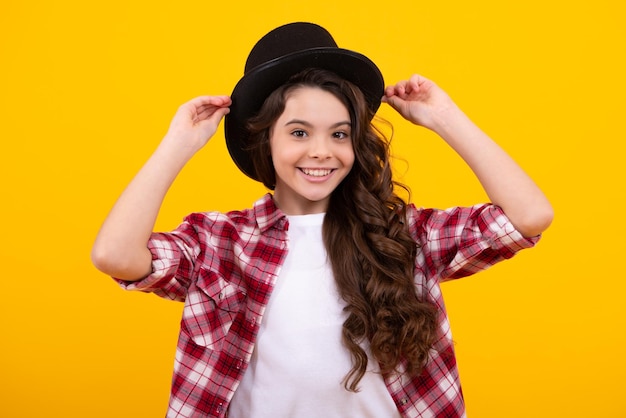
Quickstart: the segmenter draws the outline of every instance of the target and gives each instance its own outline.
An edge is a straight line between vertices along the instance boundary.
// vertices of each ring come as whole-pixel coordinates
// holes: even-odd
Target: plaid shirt
[[[276,279],[288,249],[288,220],[275,206],[271,195],[267,194],[250,209],[225,214],[213,212],[192,214],[172,233],[154,233],[148,245],[153,255],[153,274],[138,282],[119,282],[125,289],[152,292],[162,297],[185,302],[177,348],[168,417],[225,417],[228,406],[250,360],[258,331]],[[538,238],[528,239],[520,235],[498,207],[486,204],[467,208],[454,208],[447,210],[419,209],[410,204],[408,211],[410,231],[420,247],[415,264],[415,282],[417,295],[436,304],[440,310],[442,337],[431,351],[431,357],[421,375],[413,377],[405,375],[405,364],[400,364],[396,374],[384,377],[387,388],[403,417],[464,417],[465,411],[449,324],[439,283],[444,280],[463,277],[475,273],[512,256],[519,250],[533,246]]]

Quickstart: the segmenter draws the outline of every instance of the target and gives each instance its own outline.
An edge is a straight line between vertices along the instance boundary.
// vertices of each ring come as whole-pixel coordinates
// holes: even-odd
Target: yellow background
[[[165,415],[181,306],[150,295],[126,293],[90,265],[89,252],[95,234],[115,199],[157,145],[179,104],[199,94],[228,94],[241,75],[246,56],[254,42],[269,29],[292,20],[312,20],[330,29],[340,46],[361,51],[378,63],[388,83],[419,72],[440,84],[478,124],[508,150],[545,190],[556,210],[555,221],[538,247],[475,277],[443,285],[453,328],[468,412],[471,417],[625,417],[624,386],[625,362],[624,184],[625,7],[622,1],[384,1],[170,1],[7,1],[0,12],[0,146],[1,294],[0,417],[153,417]],[[484,201],[484,193],[462,162],[436,136],[407,124],[383,107],[380,113],[396,125],[393,153],[402,159],[397,166],[418,205],[444,207]],[[190,211],[246,208],[265,191],[238,172],[226,154],[221,128],[212,142],[185,168],[166,199],[157,226],[160,230],[170,230]]]

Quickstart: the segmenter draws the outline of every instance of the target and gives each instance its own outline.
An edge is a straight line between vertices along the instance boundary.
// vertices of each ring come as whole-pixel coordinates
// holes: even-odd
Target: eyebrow
[[[294,124],[298,124],[303,125],[308,127],[312,127],[311,123],[307,121],[298,119],[293,119],[285,123],[285,127]],[[331,125],[330,129],[331,128],[336,128],[340,126],[347,125],[351,128],[351,122],[349,121],[341,121]]]

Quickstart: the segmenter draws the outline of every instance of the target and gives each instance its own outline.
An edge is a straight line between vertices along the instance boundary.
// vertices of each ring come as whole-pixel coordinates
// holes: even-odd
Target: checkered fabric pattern
[[[185,303],[176,355],[168,417],[223,417],[227,415],[228,406],[250,360],[261,321],[275,282],[288,250],[287,234],[288,220],[275,206],[271,195],[267,194],[248,210],[226,213],[196,213],[191,215],[172,233],[154,233],[148,245],[153,255],[153,273],[139,282],[119,282],[124,289],[152,292],[160,296]],[[467,208],[453,208],[448,210],[418,209],[412,205],[408,208],[409,228],[420,248],[415,265],[416,293],[440,307],[442,337],[433,348],[430,359],[421,375],[411,377],[404,374],[405,364],[400,364],[396,373],[385,377],[385,383],[403,417],[464,417],[465,411],[449,324],[439,282],[473,274],[515,254],[519,250],[533,246],[539,238],[526,239],[517,232],[500,209],[495,206],[486,204]]]

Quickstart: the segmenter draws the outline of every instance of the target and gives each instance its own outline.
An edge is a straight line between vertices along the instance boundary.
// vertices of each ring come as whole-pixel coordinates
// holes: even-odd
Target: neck
[[[273,194],[273,198],[276,205],[285,215],[303,215],[325,213],[328,207],[328,198],[321,201],[312,201],[300,196],[298,199],[284,199],[282,194],[279,189],[276,189]]]

